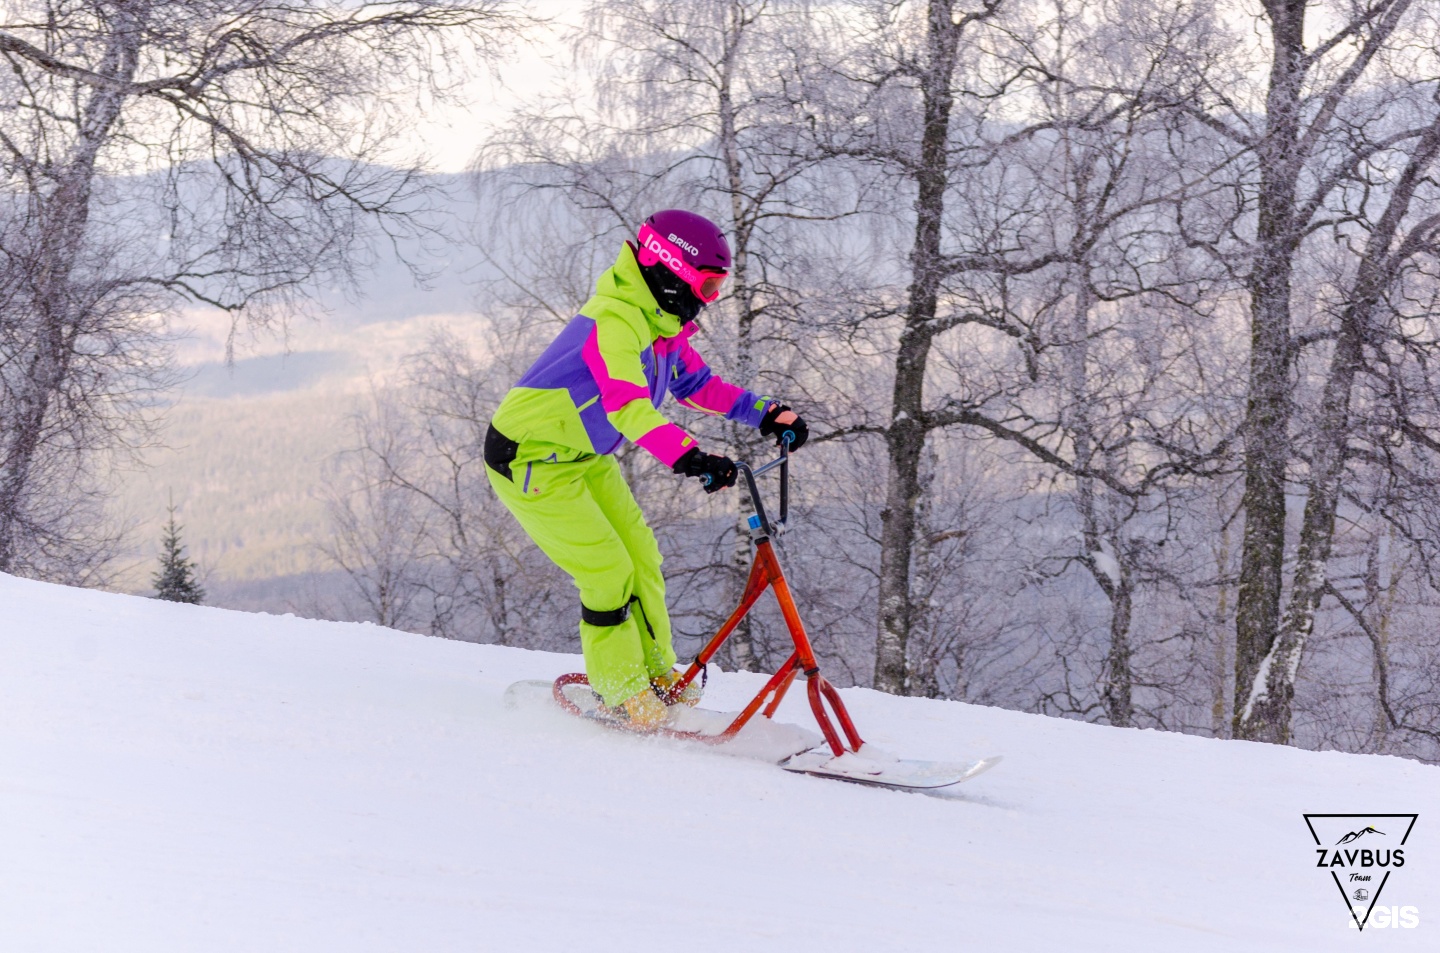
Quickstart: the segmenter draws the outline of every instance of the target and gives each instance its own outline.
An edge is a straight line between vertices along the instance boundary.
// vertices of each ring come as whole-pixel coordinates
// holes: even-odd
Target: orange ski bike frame
[[[703,675],[706,667],[767,589],[773,589],[794,646],[788,659],[724,731],[713,736],[663,729],[660,733],[718,744],[732,739],[758,713],[771,719],[797,677],[804,674],[809,705],[828,746],[836,757],[859,750],[863,743],[835,687],[822,675],[772,542],[787,525],[789,500],[788,483],[789,441],[785,441],[779,457],[756,469],[739,462],[736,469],[743,476],[756,512],[748,519],[756,552],[739,606],[691,663],[679,681],[667,693],[666,702],[673,702],[695,678]],[[772,523],[765,510],[755,478],[778,468],[780,483],[780,518]],[[585,674],[573,673],[558,677],[552,690],[557,703],[574,714],[584,714],[564,693],[565,686],[589,683]]]

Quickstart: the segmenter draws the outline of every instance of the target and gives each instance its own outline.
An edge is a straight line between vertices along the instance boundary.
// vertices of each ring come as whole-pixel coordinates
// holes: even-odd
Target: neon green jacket
[[[696,442],[658,410],[667,392],[689,408],[758,426],[771,400],[724,381],[714,374],[689,341],[698,328],[661,309],[645,283],[632,245],[624,244],[614,265],[600,276],[595,293],[503,399],[492,420],[493,428],[519,444],[515,464],[574,460],[587,454],[611,454],[628,438],[670,467]]]

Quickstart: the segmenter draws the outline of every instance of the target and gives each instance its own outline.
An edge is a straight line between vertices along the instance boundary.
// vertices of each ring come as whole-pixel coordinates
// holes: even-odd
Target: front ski
[[[903,759],[897,758],[866,744],[857,752],[847,752],[837,757],[828,747],[821,747],[792,756],[781,763],[781,767],[788,771],[876,786],[910,790],[926,790],[950,786],[968,781],[999,763],[1003,759],[997,755],[970,762],[939,762]]]

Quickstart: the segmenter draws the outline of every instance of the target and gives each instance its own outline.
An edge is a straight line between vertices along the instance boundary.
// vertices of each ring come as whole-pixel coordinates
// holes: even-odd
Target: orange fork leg
[[[757,559],[752,565],[745,589],[739,606],[717,633],[705,646],[670,691],[672,697],[677,696],[700,674],[771,583],[767,565]]]
[[[820,674],[811,643],[805,630],[782,570],[769,542],[765,539],[757,548],[757,563],[765,564],[783,615],[796,647],[795,658],[807,679],[807,693],[814,716],[832,752],[838,757],[848,751],[858,751],[863,742],[836,689]],[[839,733],[826,710],[827,702],[840,728]],[[844,736],[843,744],[840,735],[842,731]]]
[[[837,757],[849,751],[858,751],[863,743],[836,689],[820,674],[811,644],[770,540],[762,539],[757,542],[755,556],[740,605],[687,669],[670,693],[676,696],[700,674],[767,588],[772,587],[796,649],[717,740],[734,737],[764,705],[764,717],[772,717],[797,676],[803,672],[807,680],[807,693],[812,711],[828,745]],[[827,707],[834,713],[833,722]]]
[[[766,712],[767,717],[772,713],[799,670],[796,656],[792,654],[785,664],[768,680],[766,684],[729,726],[722,732],[721,737],[726,738],[732,737],[742,729],[762,706],[769,695],[774,692],[775,696]]]

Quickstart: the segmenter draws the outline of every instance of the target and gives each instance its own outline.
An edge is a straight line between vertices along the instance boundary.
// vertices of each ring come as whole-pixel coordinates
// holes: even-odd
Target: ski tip
[[[502,697],[502,704],[508,709],[522,709],[550,703],[553,683],[543,680],[524,680],[513,683],[506,688]]]
[[[991,769],[1003,761],[1003,755],[993,755],[980,759],[972,764],[962,781],[971,779]]]

